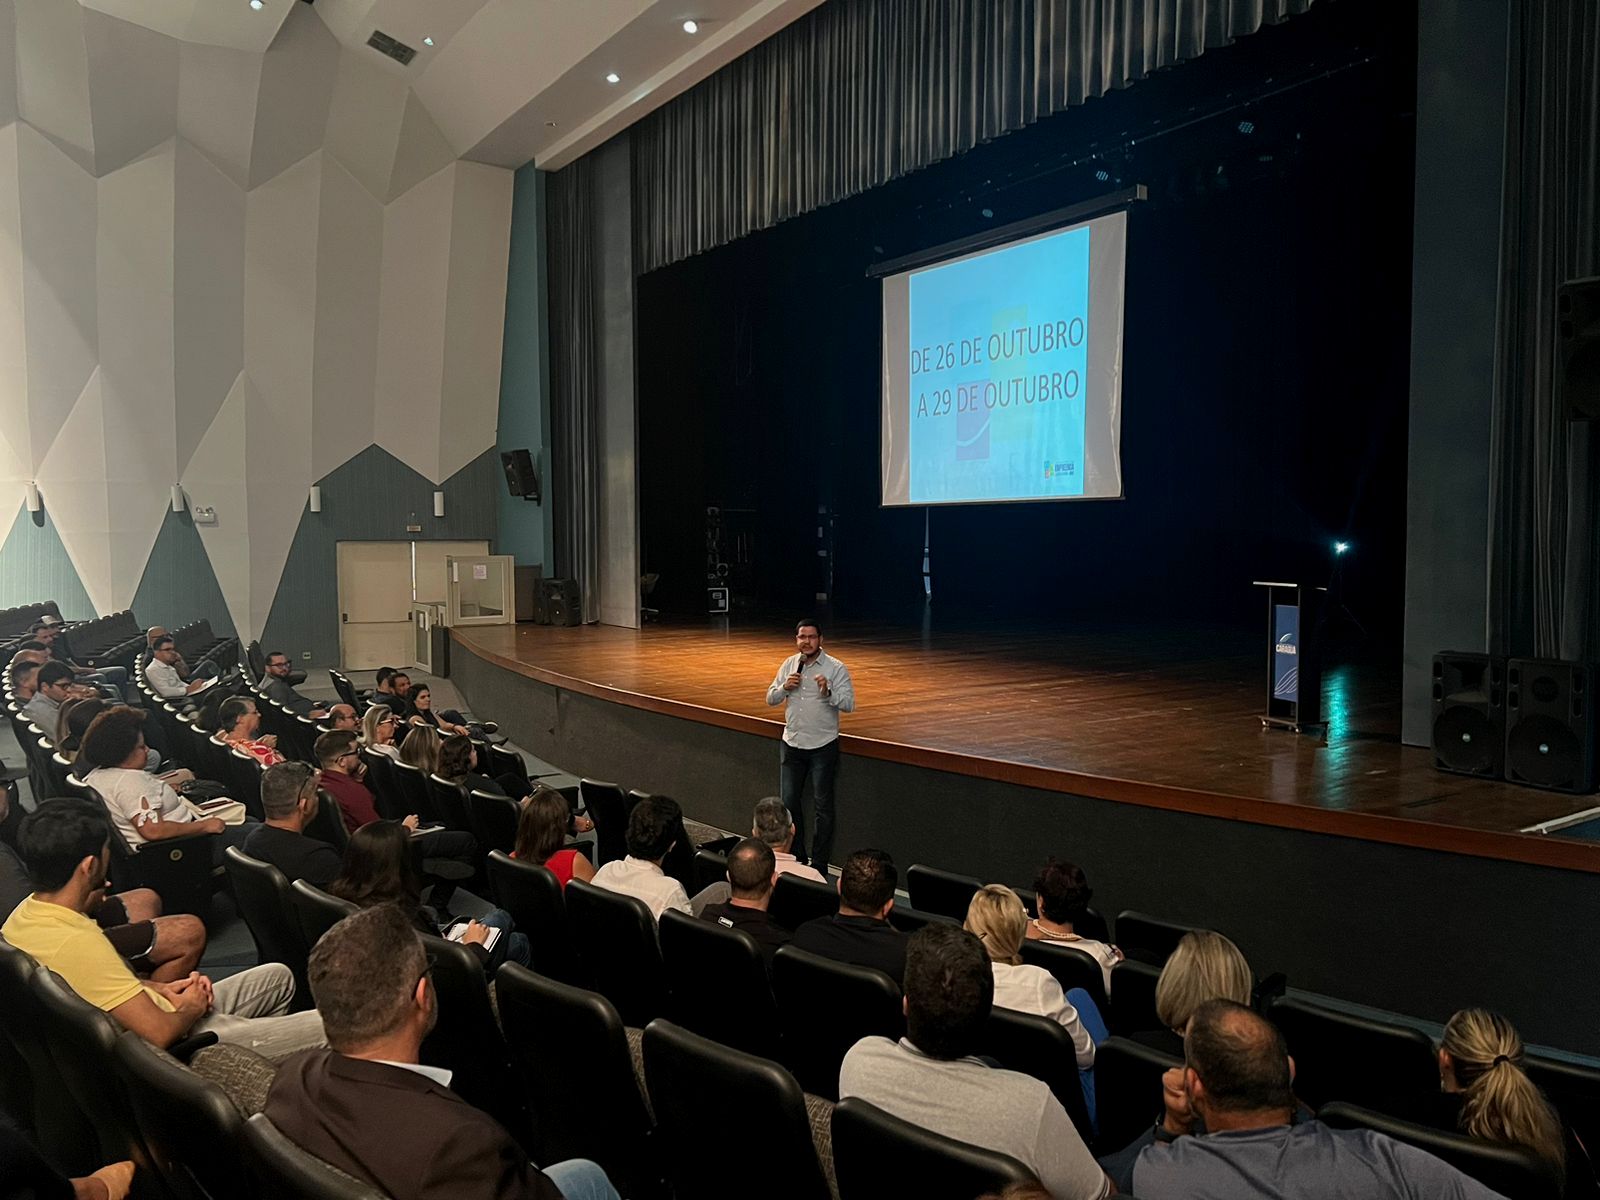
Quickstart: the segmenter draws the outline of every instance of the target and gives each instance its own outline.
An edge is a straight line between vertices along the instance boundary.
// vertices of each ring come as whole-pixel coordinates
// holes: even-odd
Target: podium
[[[1321,669],[1319,635],[1326,588],[1291,583],[1255,581],[1253,585],[1264,589],[1266,598],[1267,634],[1266,708],[1261,720],[1264,727],[1287,728],[1297,733],[1326,724],[1321,717]]]

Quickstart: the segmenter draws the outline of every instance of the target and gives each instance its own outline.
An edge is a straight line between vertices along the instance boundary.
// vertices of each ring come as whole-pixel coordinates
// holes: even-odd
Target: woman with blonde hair
[[[1184,935],[1162,969],[1155,988],[1154,1002],[1161,1029],[1133,1034],[1134,1040],[1178,1057],[1183,1057],[1183,1038],[1191,1018],[1200,1005],[1211,999],[1226,999],[1247,1005],[1251,1003],[1254,980],[1249,964],[1233,942],[1222,934],[1206,930],[1193,930]]]
[[[1022,900],[1009,887],[991,884],[977,891],[970,903],[964,928],[979,938],[990,957],[994,980],[993,1004],[999,1007],[1044,1016],[1060,1023],[1072,1038],[1079,1070],[1088,1070],[1094,1063],[1095,1047],[1075,1007],[1068,1001],[1058,981],[1046,969],[1023,963],[1020,952],[1029,921]]]
[[[361,740],[363,747],[372,749],[393,758],[399,758],[399,749],[394,740],[395,731],[400,723],[389,706],[378,704],[369,707],[362,719],[362,733]]]
[[[431,725],[411,726],[400,746],[399,761],[421,769],[425,777],[437,773],[440,767],[441,741],[439,734]]]

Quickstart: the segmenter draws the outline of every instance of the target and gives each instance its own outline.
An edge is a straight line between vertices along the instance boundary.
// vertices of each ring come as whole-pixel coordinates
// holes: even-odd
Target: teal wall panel
[[[232,635],[237,632],[203,542],[187,509],[181,513],[172,512],[169,505],[133,602],[133,611],[145,626],[159,624],[171,629],[199,619],[208,619],[217,635]]]
[[[545,173],[529,164],[515,174],[508,270],[506,312],[496,450],[528,449],[535,460],[545,498],[541,504],[510,496],[502,480],[497,489],[499,516],[496,552],[514,555],[519,565],[542,565],[550,573],[549,555],[553,540],[549,494],[550,460],[548,300],[546,242]]]
[[[47,511],[29,513],[24,505],[20,505],[5,542],[0,548],[0,607],[10,607],[52,599],[56,600],[64,617],[69,620],[89,619],[97,615]]]

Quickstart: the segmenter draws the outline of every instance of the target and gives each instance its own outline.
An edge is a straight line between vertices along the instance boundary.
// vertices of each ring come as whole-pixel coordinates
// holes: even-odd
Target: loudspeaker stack
[[[1500,657],[1483,654],[1443,652],[1434,657],[1432,747],[1438,769],[1463,774],[1499,779],[1537,788],[1582,794],[1595,790],[1595,719],[1589,700],[1589,672],[1586,666],[1564,661]]]

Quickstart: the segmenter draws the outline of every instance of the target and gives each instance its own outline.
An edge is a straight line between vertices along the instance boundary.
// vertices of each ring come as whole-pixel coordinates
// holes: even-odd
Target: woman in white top
[[[389,707],[380,704],[369,707],[362,720],[362,745],[397,760],[400,752],[393,738],[400,723]]]
[[[1114,945],[1077,935],[1074,926],[1086,913],[1092,892],[1081,869],[1073,863],[1052,858],[1047,859],[1034,882],[1039,912],[1038,918],[1029,921],[1026,936],[1030,939],[1061,943],[1088,954],[1099,962],[1102,970],[1104,987],[1109,997],[1112,985],[1112,970],[1125,956]]]
[[[1094,1065],[1095,1047],[1074,1006],[1066,998],[1058,981],[1044,968],[1022,963],[1020,952],[1028,921],[1026,910],[1017,894],[1004,885],[987,885],[975,894],[970,904],[964,928],[979,937],[989,955],[994,976],[994,1006],[1044,1016],[1060,1023],[1072,1037],[1078,1069],[1086,1070]]]
[[[108,808],[112,821],[132,851],[138,851],[145,843],[200,834],[223,834],[229,828],[218,818],[199,818],[168,784],[144,771],[146,748],[142,731],[145,715],[142,711],[117,705],[97,716],[84,735],[77,764],[91,768],[84,776],[85,782],[96,790]]]

